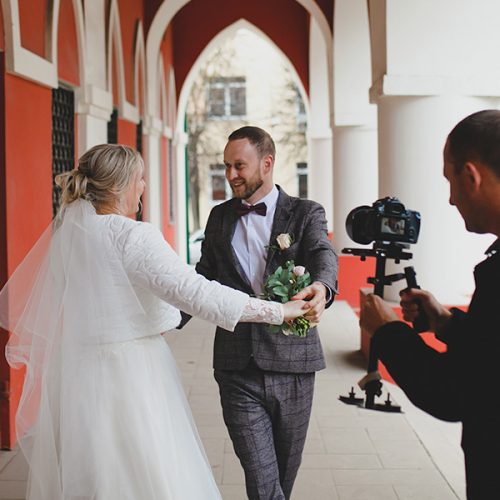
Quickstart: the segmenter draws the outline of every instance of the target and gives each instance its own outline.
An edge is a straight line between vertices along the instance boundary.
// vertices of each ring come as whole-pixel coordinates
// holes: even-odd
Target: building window
[[[74,143],[74,92],[71,90],[60,87],[52,90],[52,164],[53,186],[52,194],[53,216],[55,216],[59,208],[59,199],[60,189],[55,183],[55,178],[57,175],[67,171],[73,170],[75,165],[74,158],[75,154]]]
[[[142,154],[143,146],[143,131],[142,120],[140,120],[136,126],[136,150],[141,154]]]
[[[222,118],[229,119],[241,118],[246,115],[246,84],[245,77],[218,77],[209,83],[208,88],[208,115],[212,118]]]
[[[109,120],[107,126],[107,143],[112,144],[118,144],[118,111],[115,107],[112,112]]]
[[[304,199],[308,198],[308,166],[306,162],[298,162],[297,165],[298,192],[298,197]]]
[[[225,174],[225,168],[226,168],[224,164],[210,164],[210,186],[211,200],[214,202],[218,202],[226,200],[228,196],[227,184]]]
[[[295,86],[295,90],[296,96],[295,100],[296,106],[296,114],[297,128],[299,132],[305,132],[307,127],[307,117],[306,112],[305,105],[299,90],[297,86]]]

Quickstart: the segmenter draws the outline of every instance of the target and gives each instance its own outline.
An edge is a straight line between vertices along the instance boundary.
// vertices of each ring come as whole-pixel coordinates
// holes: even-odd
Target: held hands
[[[310,310],[310,303],[303,300],[292,300],[288,302],[283,304],[282,304],[284,316],[284,322],[290,322],[297,318],[301,316],[305,316],[307,311]]]
[[[431,293],[424,290],[416,289],[407,289],[400,292],[403,317],[406,321],[413,322],[422,309],[424,311],[428,319],[430,327],[430,331],[436,333],[444,326],[451,316],[451,312],[447,310],[444,306],[439,303]]]
[[[319,323],[321,315],[325,310],[327,290],[323,283],[316,281],[303,289],[291,299],[294,301],[299,301],[308,300],[309,309],[307,313],[303,314],[304,317],[310,321],[312,325]]]

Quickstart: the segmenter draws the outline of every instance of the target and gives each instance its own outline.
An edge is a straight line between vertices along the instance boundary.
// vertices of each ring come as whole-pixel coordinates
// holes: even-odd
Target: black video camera
[[[397,198],[391,197],[387,197],[375,201],[371,206],[361,206],[353,209],[348,215],[346,221],[346,229],[349,236],[353,241],[362,244],[368,244],[373,241],[382,242],[396,242],[413,244],[417,242],[420,228],[421,217],[419,212],[410,210],[406,210],[404,205]]]

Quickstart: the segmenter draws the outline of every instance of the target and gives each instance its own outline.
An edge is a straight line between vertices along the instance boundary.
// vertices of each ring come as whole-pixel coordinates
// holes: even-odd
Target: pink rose
[[[305,274],[305,270],[306,271],[304,266],[295,266],[292,271],[295,276],[299,277]]]

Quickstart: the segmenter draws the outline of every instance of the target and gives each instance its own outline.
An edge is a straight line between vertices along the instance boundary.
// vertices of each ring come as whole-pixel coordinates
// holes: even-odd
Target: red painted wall
[[[330,0],[315,0],[315,3],[318,4],[330,26],[330,30],[333,31],[333,15],[334,1]]]
[[[375,275],[375,259],[369,258],[363,262],[358,257],[347,255],[339,255],[339,275],[338,277],[340,294],[336,298],[336,300],[346,300],[354,310],[359,310],[360,305],[359,296],[359,289],[373,286],[367,283],[367,278]]]
[[[135,149],[136,147],[136,135],[137,125],[129,121],[119,118],[118,119],[118,143],[121,144],[127,145]]]
[[[134,103],[134,44],[138,22],[143,16],[143,2],[135,0],[119,0],[118,4],[120,15],[121,33],[124,58],[124,65],[126,88],[126,93],[127,99],[130,103]]]
[[[50,222],[52,217],[52,197],[51,104],[51,91],[26,80],[7,74],[5,78],[5,169],[6,189],[1,191],[5,196],[5,211],[6,241],[4,245],[6,256],[6,271],[9,276],[27,253]],[[17,370],[9,370],[2,357],[0,361],[3,370],[8,370],[11,394],[9,410],[11,424],[8,430],[12,445],[15,440],[14,417],[21,392],[23,380],[23,373]],[[7,436],[2,435],[3,442]]]
[[[309,27],[309,13],[299,4],[294,0],[255,0],[251,2],[229,2],[225,0],[192,0],[177,13],[173,20],[174,61],[176,72],[176,86],[178,94],[189,71],[197,58],[205,47],[220,31],[242,18],[246,19],[268,35],[288,57],[294,66],[307,92],[309,79],[308,67]]]
[[[21,45],[25,48],[37,54],[42,57],[45,57],[45,26],[51,24],[47,18],[47,13],[49,12],[48,5],[49,0],[18,0],[21,36]]]
[[[74,14],[72,0],[61,0],[60,5],[58,25],[58,75],[59,79],[76,87],[80,85],[79,70],[79,56],[77,40],[77,34]]]
[[[163,2],[163,0],[148,0],[144,5],[144,32],[147,33],[152,22],[160,6]]]

